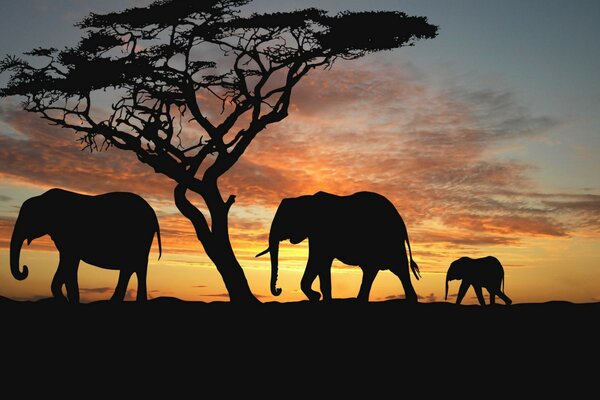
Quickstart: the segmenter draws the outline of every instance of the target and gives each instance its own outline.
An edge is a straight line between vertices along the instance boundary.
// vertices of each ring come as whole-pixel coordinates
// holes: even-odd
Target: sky
[[[266,247],[270,223],[281,199],[323,191],[344,195],[363,190],[377,191],[392,200],[407,225],[414,259],[422,271],[422,280],[412,280],[421,302],[444,301],[444,278],[450,262],[461,257],[496,256],[505,267],[505,292],[516,303],[562,300],[583,303],[600,301],[600,40],[600,2],[591,0],[539,1],[383,1],[281,1],[255,0],[248,11],[282,11],[315,6],[335,13],[342,10],[396,10],[428,17],[430,23],[440,26],[438,38],[419,42],[413,47],[370,55],[359,60],[337,62],[331,70],[311,72],[294,91],[289,118],[259,134],[242,158],[220,181],[224,197],[235,193],[236,201],[230,213],[231,241],[253,292],[262,301],[296,301],[306,299],[299,287],[308,252],[306,242],[297,245],[281,244],[279,280],[283,295],[274,298],[269,291],[270,264],[267,257],[255,259],[253,255]],[[17,99],[0,99],[0,296],[21,300],[50,297],[50,283],[58,262],[58,253],[47,235],[24,247],[21,256],[31,271],[27,280],[17,281],[10,275],[8,245],[16,217],[23,201],[54,186],[89,194],[128,190],[142,195],[156,209],[161,229],[163,254],[159,261],[156,240],[151,253],[147,280],[149,297],[169,296],[208,302],[229,300],[223,282],[195,236],[191,224],[179,214],[172,200],[173,182],[137,161],[133,155],[116,149],[92,154],[82,150],[73,133],[50,126],[33,114],[21,112]],[[83,32],[72,25],[91,12],[107,12],[147,4],[143,1],[40,0],[0,1],[0,54],[19,54],[39,46],[62,47],[75,44]],[[81,263],[79,281],[82,302],[109,299],[117,281],[117,273]],[[360,285],[362,270],[335,261],[332,272],[333,298],[356,297]],[[371,302],[403,297],[400,281],[388,271],[381,271],[375,280],[370,298]],[[133,277],[126,298],[135,299],[136,281]],[[454,301],[459,283],[451,281],[449,301]],[[475,293],[470,289],[464,303],[476,303]]]

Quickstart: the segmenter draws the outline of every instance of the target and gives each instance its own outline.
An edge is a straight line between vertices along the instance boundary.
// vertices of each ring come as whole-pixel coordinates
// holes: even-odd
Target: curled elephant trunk
[[[28,267],[24,264],[22,271],[20,268],[20,254],[23,243],[25,239],[25,235],[22,234],[17,221],[17,225],[16,225],[12,235],[10,246],[10,266],[12,274],[16,280],[23,280],[27,278],[28,274]]]

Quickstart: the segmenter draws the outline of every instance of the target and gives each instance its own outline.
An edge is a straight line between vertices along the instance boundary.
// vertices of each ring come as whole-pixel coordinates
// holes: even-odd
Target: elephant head
[[[48,216],[51,211],[48,210],[45,200],[44,194],[27,200],[23,203],[14,227],[10,245],[10,266],[12,274],[16,280],[24,280],[28,275],[28,267],[24,265],[22,271],[20,268],[20,252],[24,241],[27,240],[28,245],[35,239],[50,233],[49,230]]]
[[[452,280],[462,280],[465,276],[465,270],[466,264],[462,258],[452,262],[447,272],[446,278],[445,293],[445,298],[447,301],[448,289],[448,282]]]
[[[268,248],[256,255],[257,258],[270,251],[271,265],[271,282],[270,287],[271,293],[275,296],[281,295],[282,290],[276,286],[278,271],[278,262],[279,242],[288,239],[293,244],[300,243],[308,237],[310,228],[312,196],[302,196],[295,198],[283,199],[278,208],[274,217],[270,230]]]

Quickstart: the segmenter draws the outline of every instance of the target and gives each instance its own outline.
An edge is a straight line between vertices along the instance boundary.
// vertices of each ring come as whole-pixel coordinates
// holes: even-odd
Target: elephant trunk
[[[26,238],[21,229],[17,220],[11,239],[10,248],[10,266],[12,274],[16,280],[23,280],[27,278],[28,274],[28,268],[25,264],[21,272],[20,265],[20,254],[23,242]]]
[[[447,274],[445,286],[445,300],[447,300],[448,292],[448,286],[449,278],[448,274]]]
[[[270,237],[269,242],[269,247],[271,263],[271,279],[270,288],[272,295],[277,296],[281,295],[282,289],[277,287],[276,286],[278,275],[278,262],[279,242],[276,238]]]

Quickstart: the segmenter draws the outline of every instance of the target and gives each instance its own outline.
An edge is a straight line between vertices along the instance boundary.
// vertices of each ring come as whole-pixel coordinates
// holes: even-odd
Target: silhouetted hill
[[[600,303],[578,304],[562,301],[487,307],[440,302],[412,304],[399,300],[361,304],[352,299],[338,299],[328,304],[304,301],[288,303],[269,302],[252,306],[242,306],[224,302],[188,302],[176,298],[162,297],[140,304],[135,302],[113,303],[106,301],[74,305],[58,303],[50,298],[29,303],[0,298],[0,314],[3,322],[2,341],[6,349],[4,363],[15,371],[25,371],[44,377],[51,372],[61,379],[64,369],[35,369],[35,365],[48,365],[49,360],[76,360],[83,373],[89,367],[97,368],[101,377],[130,374],[131,368],[153,374],[162,383],[165,372],[179,382],[184,376],[187,387],[204,386],[214,375],[219,383],[225,374],[235,387],[237,377],[246,377],[245,389],[267,387],[273,379],[308,392],[321,391],[306,383],[314,380],[351,394],[359,387],[374,389],[368,398],[383,398],[397,383],[418,387],[420,397],[432,397],[432,393],[455,393],[475,389],[469,385],[499,386],[500,393],[543,394],[568,389],[572,399],[584,396],[592,381],[587,378],[598,359],[600,336],[596,327],[600,309]],[[149,383],[141,389],[152,391]]]
[[[543,338],[578,335],[578,341],[595,332],[596,321],[600,313],[600,303],[574,303],[563,301],[488,306],[470,305],[458,305],[446,302],[409,304],[400,299],[362,304],[352,299],[336,299],[329,303],[311,303],[307,301],[281,303],[271,302],[255,305],[239,305],[226,302],[191,302],[172,297],[162,297],[150,300],[144,304],[133,302],[116,303],[104,301],[73,305],[58,302],[51,298],[34,301],[17,301],[0,297],[0,311],[5,321],[26,330],[27,325],[46,325],[49,320],[58,330],[93,326],[92,334],[115,328],[149,329],[148,335],[158,335],[162,331],[167,333],[192,331],[201,327],[204,335],[232,330],[252,336],[284,330],[287,337],[301,336],[316,337],[315,331],[326,332],[331,336],[349,337],[360,331],[364,337],[394,336],[394,340],[420,341],[424,338],[444,338],[453,337],[458,340],[467,340],[471,337],[497,337],[510,342],[523,334],[536,334]]]

